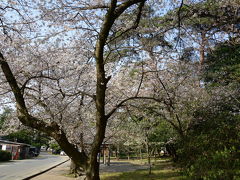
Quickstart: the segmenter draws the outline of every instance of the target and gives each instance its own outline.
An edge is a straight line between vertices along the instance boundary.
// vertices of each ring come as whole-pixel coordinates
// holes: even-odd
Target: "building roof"
[[[14,142],[6,140],[1,140],[0,138],[0,144],[10,144],[24,146],[31,146],[31,145],[23,143]]]

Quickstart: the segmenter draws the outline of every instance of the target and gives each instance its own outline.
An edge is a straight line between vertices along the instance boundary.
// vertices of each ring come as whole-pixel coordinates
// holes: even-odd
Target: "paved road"
[[[21,180],[25,178],[45,170],[62,162],[68,159],[68,157],[66,156],[64,156],[50,155],[46,153],[41,153],[39,156],[39,157],[32,159],[20,160],[2,163],[0,163],[0,180]]]

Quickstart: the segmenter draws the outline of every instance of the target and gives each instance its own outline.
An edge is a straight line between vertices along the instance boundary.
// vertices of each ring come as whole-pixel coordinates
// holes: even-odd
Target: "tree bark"
[[[128,157],[128,162],[130,159],[130,151],[129,144],[127,149]]]
[[[200,70],[205,60],[205,52],[206,40],[207,42],[206,37],[206,33],[207,32],[203,31],[201,33],[201,40],[199,54],[200,52]]]
[[[116,153],[116,159],[119,160],[120,159],[119,155],[120,157],[120,147],[118,143]]]
[[[151,154],[149,144],[148,139],[147,137],[146,144],[147,156],[148,160],[149,170],[149,176],[151,173],[151,168],[152,170],[151,163]]]
[[[142,160],[143,159],[142,152],[141,146],[139,152],[140,150],[140,160]]]
[[[95,55],[96,63],[96,75],[97,79],[96,88],[96,102],[95,100],[96,106],[96,134],[94,138],[94,142],[92,145],[92,150],[90,156],[89,166],[87,170],[87,180],[99,180],[99,164],[97,161],[97,155],[100,151],[100,147],[104,139],[107,122],[108,118],[105,114],[105,100],[106,94],[107,84],[111,77],[106,77],[104,65],[105,65],[104,58],[104,47],[106,44],[109,33],[114,22],[126,9],[132,5],[140,2],[144,3],[146,0],[131,0],[127,1],[118,7],[117,6],[117,0],[112,0],[109,8],[106,15],[102,26],[99,35],[99,37],[96,43]]]

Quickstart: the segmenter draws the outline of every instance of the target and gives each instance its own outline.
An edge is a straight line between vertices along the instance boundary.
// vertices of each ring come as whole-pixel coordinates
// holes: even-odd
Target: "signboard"
[[[6,150],[7,148],[7,146],[6,145],[2,145],[2,150]]]

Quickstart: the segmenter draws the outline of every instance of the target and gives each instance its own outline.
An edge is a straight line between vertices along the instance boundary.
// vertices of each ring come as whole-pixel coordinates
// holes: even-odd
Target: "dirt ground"
[[[68,177],[67,175],[69,172],[70,165],[70,161],[67,162],[47,172],[36,177],[32,178],[32,180],[71,180],[76,179],[78,178]],[[138,165],[132,164],[128,162],[120,162],[114,161],[116,162],[111,162],[111,164],[110,166],[106,166],[102,164],[101,163],[100,169],[100,173],[105,172],[121,172],[134,171],[138,169],[146,169],[149,167],[145,165]]]
[[[69,171],[70,161],[67,162],[51,170],[40,175],[36,177],[32,178],[32,180],[72,180],[75,178],[65,176],[69,173]]]

